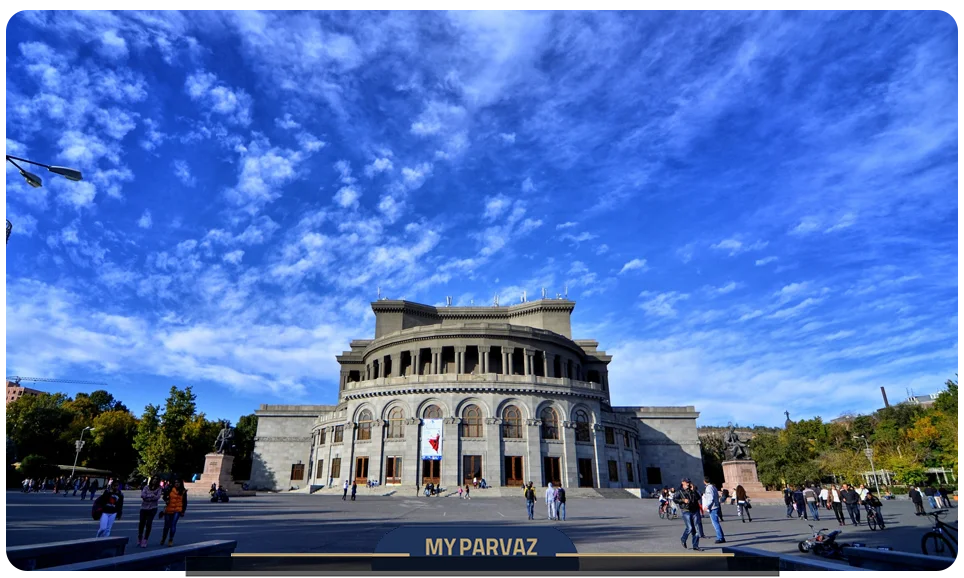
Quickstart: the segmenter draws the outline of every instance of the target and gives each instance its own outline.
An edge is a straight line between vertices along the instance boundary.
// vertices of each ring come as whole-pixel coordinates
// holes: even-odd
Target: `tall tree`
[[[138,426],[137,419],[127,411],[111,410],[100,414],[94,421],[94,434],[86,454],[90,463],[95,467],[109,470],[116,476],[126,479],[135,471],[138,459],[138,453],[132,443],[137,433]]]
[[[249,414],[241,417],[238,421],[235,431],[235,436],[234,440],[235,448],[235,458],[232,470],[232,477],[236,480],[249,480],[251,472],[254,448],[254,440],[256,435],[258,420],[256,414]]]
[[[35,455],[45,457],[49,462],[62,464],[73,460],[74,450],[72,441],[63,439],[63,434],[69,427],[75,416],[72,410],[66,406],[67,397],[61,393],[53,394],[44,393],[34,396],[24,396],[6,406],[6,433],[13,441],[22,456]]]

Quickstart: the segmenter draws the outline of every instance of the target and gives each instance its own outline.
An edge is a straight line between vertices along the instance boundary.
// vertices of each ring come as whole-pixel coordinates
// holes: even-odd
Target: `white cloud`
[[[486,201],[484,219],[488,220],[492,220],[500,216],[512,203],[511,199],[504,195],[498,195],[491,198]]]
[[[662,317],[676,317],[677,311],[673,308],[677,302],[688,299],[689,295],[676,292],[666,292],[657,294],[652,292],[644,291],[639,296],[647,299],[638,305],[638,306],[650,315]]]
[[[224,261],[238,266],[241,262],[245,252],[239,249],[226,253],[222,258]]]
[[[820,223],[815,217],[806,217],[799,222],[794,228],[790,230],[790,235],[801,236],[806,235],[814,232],[820,229]]]
[[[71,206],[75,209],[79,210],[83,208],[93,206],[96,193],[96,187],[89,181],[67,183],[67,186],[57,186],[61,191],[57,198],[61,203]]]
[[[556,224],[556,229],[559,230],[573,227],[577,225],[578,223],[569,221],[571,222],[560,223],[562,224]]]
[[[765,313],[761,310],[756,310],[743,314],[739,319],[739,321],[745,321],[753,319],[761,316]]]
[[[333,166],[340,176],[340,180],[343,184],[350,185],[357,181],[352,176],[352,170],[349,162],[345,160],[338,160]]]
[[[792,283],[783,287],[773,295],[777,297],[780,303],[785,303],[805,293],[810,290],[811,284],[808,282],[801,282],[797,283]]]
[[[137,223],[140,228],[146,229],[150,229],[152,226],[152,218],[150,210],[145,210],[141,217],[139,218]]]
[[[727,294],[733,291],[739,287],[738,283],[732,281],[724,285],[716,288],[712,288],[712,292],[719,294]]]
[[[596,248],[595,252],[597,255],[601,255],[609,251],[609,247],[605,244],[601,244]]]
[[[749,251],[764,249],[769,243],[765,241],[760,241],[750,244],[745,244],[741,241],[731,238],[729,239],[725,239],[715,244],[710,246],[710,248],[715,250],[728,251],[730,257]]]
[[[779,310],[771,314],[768,318],[779,319],[784,319],[796,316],[804,310],[819,303],[822,300],[814,298],[808,298],[792,307]]]
[[[190,168],[187,162],[181,159],[177,159],[172,162],[175,176],[180,180],[182,184],[188,187],[194,187],[196,183],[196,179],[192,176]]]
[[[206,72],[202,70],[188,76],[185,82],[185,90],[191,99],[200,103],[208,108],[212,112],[223,116],[232,122],[242,125],[248,125],[251,121],[251,114],[252,98],[243,89],[232,89],[220,82],[215,74]]]
[[[694,253],[695,243],[690,243],[676,250],[677,257],[678,256],[684,264],[692,260]]]
[[[413,167],[406,167],[402,169],[402,176],[405,186],[408,191],[416,190],[422,186],[427,178],[432,175],[433,167],[432,163],[420,163]]]
[[[404,209],[404,204],[390,195],[384,195],[380,200],[378,207],[379,210],[391,224],[397,221]]]
[[[618,274],[621,275],[627,272],[635,270],[639,270],[646,271],[646,259],[640,259],[636,258],[624,264]]]
[[[296,129],[301,127],[301,125],[293,119],[291,113],[285,113],[283,118],[275,118],[275,125],[279,128],[287,130]]]
[[[303,131],[296,136],[300,147],[305,151],[310,153],[318,151],[325,147],[327,143],[317,138],[310,133]]]
[[[827,336],[823,337],[827,341],[834,341],[846,338],[854,335],[857,333],[853,330],[842,330]]]
[[[358,200],[362,194],[358,190],[351,186],[342,187],[335,195],[334,199],[337,204],[343,208],[353,208],[358,206]]]
[[[500,133],[499,136],[504,144],[510,144],[515,143],[516,137],[516,133]]]
[[[592,234],[588,232],[584,232],[577,235],[569,234],[565,234],[560,237],[562,239],[571,241],[577,244],[591,240],[597,238],[597,235]]]
[[[117,60],[126,59],[129,53],[126,42],[123,38],[119,36],[115,30],[106,30],[101,37],[101,44],[98,50],[105,57]]]
[[[522,192],[526,193],[535,191],[536,190],[531,178],[527,177],[522,183],[521,188]]]
[[[428,102],[423,111],[412,125],[410,129],[412,133],[418,136],[427,136],[437,134],[443,131],[450,131],[461,125],[466,115],[465,109],[457,105],[453,105],[437,101]]]
[[[377,158],[370,164],[365,166],[365,174],[370,178],[377,174],[393,170],[394,166],[390,158],[384,157]]]
[[[778,260],[777,256],[769,256],[764,258],[756,260],[755,263],[756,266],[763,266],[770,263]]]
[[[843,215],[839,221],[834,225],[828,228],[825,232],[828,233],[835,232],[843,229],[848,228],[855,224],[856,220],[856,216],[852,213],[848,213]]]

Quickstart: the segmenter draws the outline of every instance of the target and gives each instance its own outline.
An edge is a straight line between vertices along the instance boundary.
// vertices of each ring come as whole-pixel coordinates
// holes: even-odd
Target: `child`
[[[460,486],[458,489],[459,498],[462,499],[463,499],[463,488]]]

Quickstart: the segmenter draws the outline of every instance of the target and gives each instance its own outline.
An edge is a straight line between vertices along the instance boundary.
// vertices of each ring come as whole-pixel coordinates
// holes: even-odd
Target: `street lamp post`
[[[878,496],[880,495],[880,491],[875,468],[873,460],[873,452],[869,445],[869,443],[865,436],[861,435],[862,436],[853,436],[854,439],[861,439],[865,444],[865,454],[870,462],[872,469],[872,474],[874,478],[875,487],[877,491]]]
[[[82,181],[82,175],[80,171],[75,169],[64,167],[48,165],[9,155],[5,155],[7,161],[17,168],[21,175],[31,187],[37,188],[42,187],[42,179],[38,176],[22,168],[16,161],[33,165],[45,168],[52,173],[60,175],[72,181]],[[9,237],[12,229],[12,225],[8,219],[6,225],[6,242],[9,243]]]
[[[71,480],[74,476],[76,467],[80,452],[84,445],[83,439],[85,432],[89,430],[94,432],[95,428],[89,426],[84,428],[80,437],[80,440],[76,441],[75,444],[76,449],[75,458],[72,469],[71,474]]]

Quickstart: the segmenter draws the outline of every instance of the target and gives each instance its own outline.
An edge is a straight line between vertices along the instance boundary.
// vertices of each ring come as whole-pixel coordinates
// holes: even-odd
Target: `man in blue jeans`
[[[720,544],[726,542],[720,519],[720,506],[719,493],[708,477],[704,477],[705,489],[702,498],[703,509],[708,513],[715,531],[716,537],[715,543]]]
[[[533,483],[531,480],[527,485],[524,490],[524,495],[526,502],[527,511],[529,520],[534,520],[534,504],[536,499],[535,492],[533,487]]]
[[[681,485],[681,489],[677,494],[675,500],[680,506],[685,527],[680,539],[684,549],[687,548],[687,537],[692,535],[692,547],[694,551],[700,551],[699,544],[699,535],[697,527],[697,521],[700,514],[700,496],[693,487],[689,479],[684,478]]]

